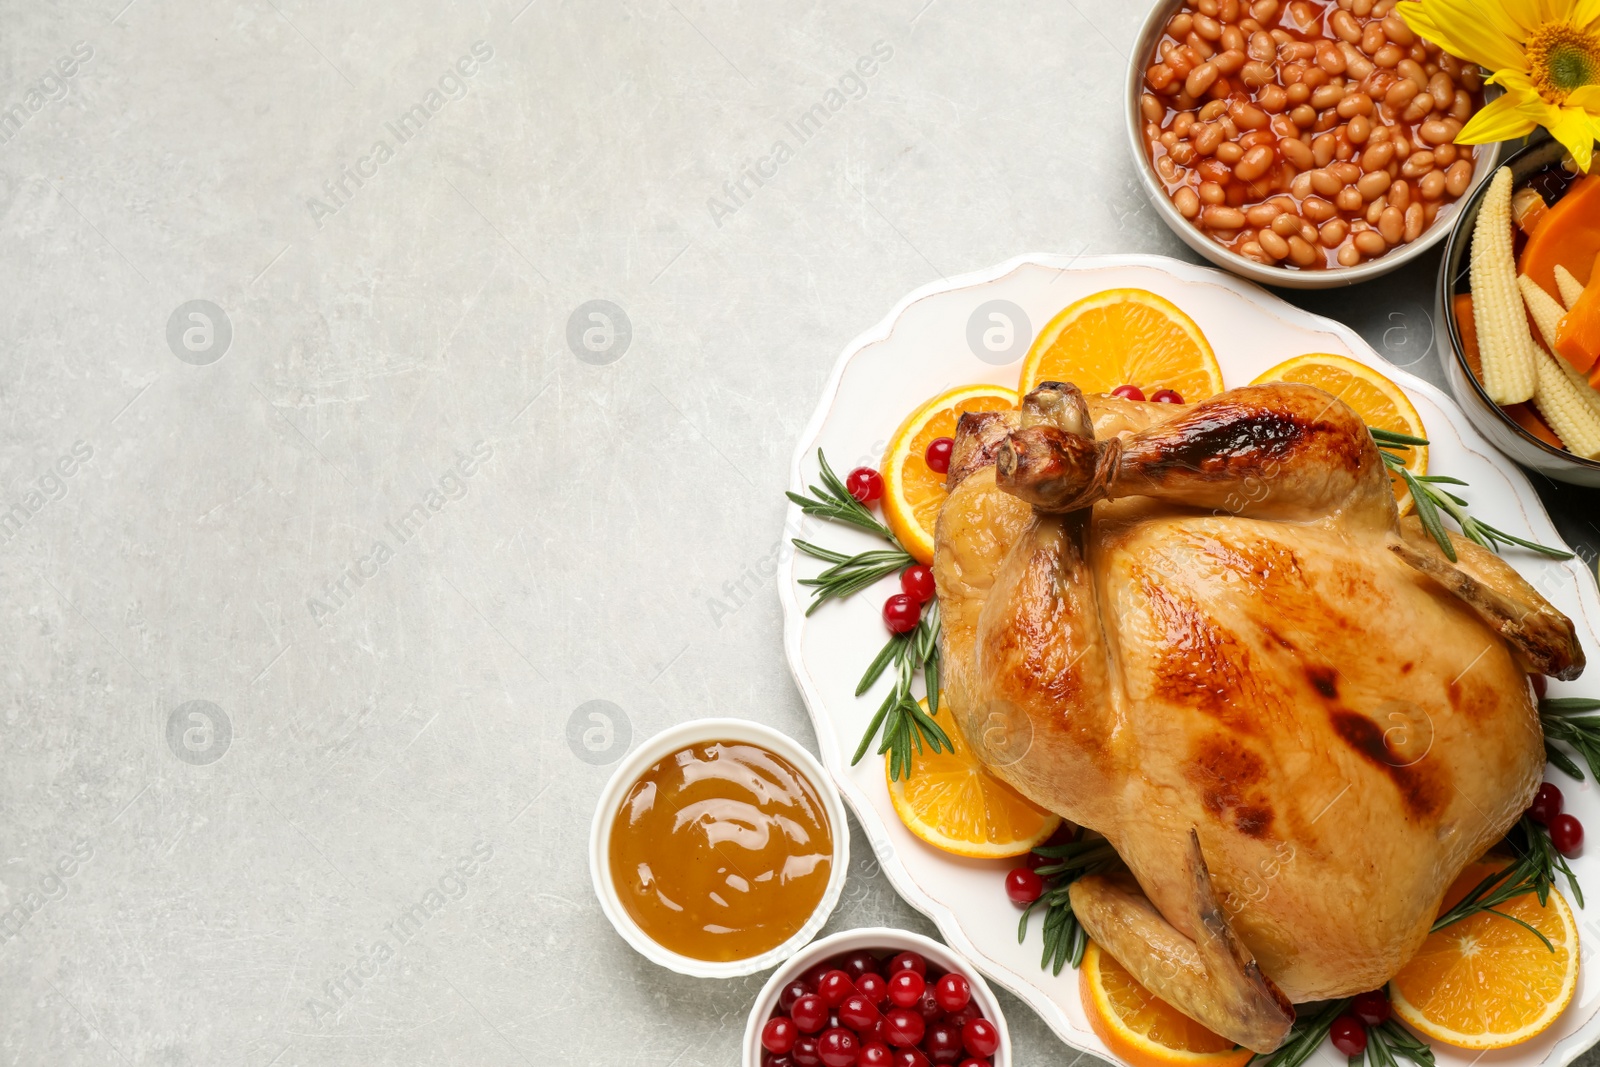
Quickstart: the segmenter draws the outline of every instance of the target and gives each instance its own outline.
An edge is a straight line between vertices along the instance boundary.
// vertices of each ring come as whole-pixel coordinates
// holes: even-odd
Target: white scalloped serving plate
[[[1482,438],[1446,393],[1383,360],[1350,328],[1300,310],[1252,284],[1216,270],[1154,256],[1077,257],[1030,255],[913,292],[843,352],[796,450],[789,481],[796,491],[815,480],[819,446],[840,475],[859,464],[877,465],[890,435],[913,406],[954,385],[985,382],[1015,386],[1027,336],[1006,366],[980,360],[967,343],[969,320],[989,301],[1003,300],[1022,308],[1035,331],[1067,304],[1104,288],[1146,288],[1173,301],[1196,321],[1215,349],[1227,385],[1244,384],[1285,358],[1313,351],[1340,353],[1380,369],[1408,391],[1431,437],[1430,470],[1463,478],[1473,511],[1509,532],[1553,546],[1563,543],[1526,477]],[[1038,916],[1026,944],[1016,942],[1017,913],[1003,895],[1002,876],[1009,863],[960,859],[925,845],[903,827],[888,802],[881,756],[870,756],[852,768],[849,759],[888,682],[859,698],[852,694],[861,673],[885,637],[879,610],[894,581],[804,616],[807,592],[797,579],[816,573],[821,565],[792,551],[787,537],[799,535],[842,550],[862,550],[876,543],[870,535],[804,516],[790,506],[778,579],[788,661],[813,719],[824,765],[855,812],[890,882],[909,903],[933,919],[947,941],[992,979],[1032,1006],[1070,1047],[1112,1058],[1086,1022],[1071,969],[1056,978],[1039,967]],[[1549,1064],[1562,1067],[1600,1040],[1600,982],[1588,965],[1600,941],[1600,844],[1572,864],[1592,899],[1579,916],[1585,962],[1575,1003],[1543,1036],[1515,1048],[1479,1055],[1437,1046],[1439,1067]],[[1575,620],[1591,663],[1600,662],[1600,591],[1581,561],[1553,562],[1519,550],[1508,557],[1555,605]],[[1574,782],[1551,768],[1572,812],[1600,834],[1600,799],[1591,782]],[[1551,687],[1555,695],[1595,695],[1600,686],[1592,677]],[[1343,1059],[1326,1044],[1314,1062],[1343,1067]]]

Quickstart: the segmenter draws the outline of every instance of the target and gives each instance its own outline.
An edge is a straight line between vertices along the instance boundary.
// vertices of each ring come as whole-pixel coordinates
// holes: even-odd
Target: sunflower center
[[[1600,36],[1587,33],[1568,23],[1552,22],[1543,25],[1532,35],[1526,46],[1531,78],[1543,97],[1554,102],[1561,102],[1571,92],[1585,85],[1600,83]]]

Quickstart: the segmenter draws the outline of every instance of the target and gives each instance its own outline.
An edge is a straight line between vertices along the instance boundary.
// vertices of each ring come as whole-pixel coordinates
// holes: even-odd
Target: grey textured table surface
[[[1029,251],[1186,253],[1143,201],[1126,157],[1117,88],[1143,4],[928,2],[724,6],[693,0],[551,3],[98,0],[62,6],[6,0],[0,7],[0,376],[1,637],[0,854],[0,1061],[19,1064],[731,1064],[757,978],[720,984],[680,978],[641,961],[613,934],[591,898],[584,843],[594,797],[629,741],[707,713],[751,716],[814,742],[782,656],[775,590],[748,577],[775,551],[791,448],[841,347],[916,286]],[[1353,323],[1387,356],[1438,383],[1430,263],[1358,290],[1289,299]],[[877,923],[932,929],[895,897],[857,835],[855,868],[831,929]],[[610,300],[632,324],[603,361],[568,337],[575,310]],[[1019,1064],[1070,1061],[1040,1020],[1007,998]],[[615,705],[612,749],[598,756],[566,740],[575,709],[594,699]],[[1593,555],[1596,495],[1544,487],[1565,531]],[[787,123],[837,91],[839,106],[802,141]],[[390,924],[419,902],[428,920],[404,937]],[[874,74],[851,74],[876,49]]]

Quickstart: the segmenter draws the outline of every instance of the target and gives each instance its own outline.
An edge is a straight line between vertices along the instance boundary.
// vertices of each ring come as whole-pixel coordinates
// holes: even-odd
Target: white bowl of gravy
[[[675,726],[645,741],[619,765],[599,798],[590,838],[590,873],[602,909],[619,934],[644,957],[675,972],[702,978],[735,978],[768,969],[791,957],[820,931],[840,897],[849,865],[849,832],[842,803],[818,761],[790,737],[740,718],[699,719]]]

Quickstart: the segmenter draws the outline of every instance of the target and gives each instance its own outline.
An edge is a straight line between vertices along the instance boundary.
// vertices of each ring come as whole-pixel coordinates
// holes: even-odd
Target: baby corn
[[[1550,426],[1572,452],[1585,458],[1593,458],[1600,453],[1600,394],[1564,360],[1555,357],[1535,346],[1537,382],[1533,402]],[[1528,276],[1522,275],[1516,279],[1529,313],[1548,347],[1553,347],[1563,310],[1556,300]]]
[[[1600,395],[1562,361],[1540,350],[1536,355],[1537,390],[1533,399],[1535,405],[1552,429],[1571,452],[1586,459],[1600,458]]]
[[[1555,278],[1563,305],[1570,310],[1582,292],[1584,287],[1563,265],[1557,264],[1554,269]]]
[[[1528,310],[1546,346],[1553,351],[1560,321],[1564,314],[1563,307],[1528,275],[1518,275],[1517,283]]]
[[[1502,167],[1495,174],[1476,220],[1471,251],[1470,279],[1474,318],[1482,359],[1483,385],[1491,400],[1503,406],[1532,399],[1539,378],[1537,352],[1518,298],[1517,274],[1513,255],[1510,204],[1513,182],[1509,168]]]

